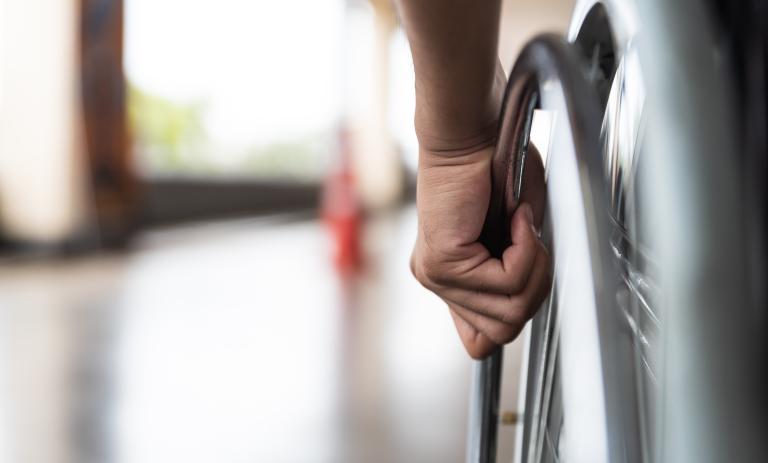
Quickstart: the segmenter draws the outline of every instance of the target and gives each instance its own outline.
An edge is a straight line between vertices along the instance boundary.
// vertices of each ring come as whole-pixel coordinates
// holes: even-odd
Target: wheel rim
[[[523,456],[525,461],[545,460],[553,449],[566,455],[569,461],[607,462],[610,451],[606,402],[603,386],[599,317],[611,300],[606,288],[613,287],[607,243],[607,201],[603,185],[603,170],[599,147],[599,100],[584,77],[578,56],[572,46],[553,36],[541,36],[524,49],[511,74],[504,102],[500,138],[494,158],[493,190],[490,215],[498,220],[485,230],[504,230],[496,224],[506,223],[517,204],[510,192],[514,186],[520,160],[515,157],[529,124],[528,104],[538,100],[540,109],[553,112],[554,120],[547,166],[548,211],[544,226],[544,237],[555,257],[554,289],[545,309],[536,316],[533,325],[534,335],[529,371],[537,373],[529,377],[530,396],[526,398],[526,407]],[[550,418],[564,416],[566,434],[553,445]],[[561,367],[567,386],[558,391],[552,379]],[[562,392],[562,411],[549,405]],[[501,234],[496,237],[500,250],[507,244]],[[564,357],[561,363],[555,354],[558,350]]]

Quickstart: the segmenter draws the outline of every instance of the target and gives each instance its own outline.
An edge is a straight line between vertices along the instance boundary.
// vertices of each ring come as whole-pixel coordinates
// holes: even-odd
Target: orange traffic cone
[[[336,267],[339,272],[344,275],[353,274],[361,268],[362,264],[360,245],[360,234],[362,218],[360,201],[351,164],[351,147],[350,132],[344,127],[340,127],[338,134],[338,147],[336,151],[336,163],[330,170],[324,185],[322,204],[322,216],[324,221],[329,229],[334,248],[333,254]]]

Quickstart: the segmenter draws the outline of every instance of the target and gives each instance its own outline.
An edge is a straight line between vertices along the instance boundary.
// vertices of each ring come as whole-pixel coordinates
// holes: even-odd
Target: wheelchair
[[[546,181],[546,215],[541,235],[553,255],[554,273],[552,292],[530,324],[524,341],[522,432],[518,433],[515,462],[768,462],[768,351],[766,291],[766,164],[768,57],[768,6],[761,1],[643,0],[585,0],[577,2],[567,36],[540,35],[527,44],[512,69],[504,99],[492,174],[493,192],[482,238],[497,255],[509,244],[505,227],[518,203],[525,199],[521,186],[527,181]],[[496,462],[502,354],[500,350],[474,366],[466,461]],[[545,167],[545,179],[528,178],[537,151],[530,149],[532,126],[545,121],[546,144],[537,147]]]

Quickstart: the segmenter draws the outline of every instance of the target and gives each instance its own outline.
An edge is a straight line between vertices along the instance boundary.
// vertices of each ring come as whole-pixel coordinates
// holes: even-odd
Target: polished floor
[[[411,278],[407,264],[416,226],[414,209],[408,208],[370,221],[365,230],[366,265],[359,277],[341,279],[331,264],[329,238],[321,222],[274,219],[254,219],[192,226],[149,233],[141,237],[132,251],[121,255],[52,262],[17,262],[0,265],[1,407],[0,461],[23,462],[455,462],[463,461],[471,361],[463,352],[443,305]]]

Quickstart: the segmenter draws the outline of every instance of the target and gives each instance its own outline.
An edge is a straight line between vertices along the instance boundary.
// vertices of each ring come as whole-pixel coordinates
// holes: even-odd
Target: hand
[[[450,156],[421,151],[418,175],[417,204],[419,219],[418,237],[411,261],[411,270],[419,282],[442,298],[448,305],[460,338],[470,356],[476,359],[484,358],[497,347],[515,339],[546,297],[551,285],[551,263],[549,254],[539,239],[536,230],[543,217],[545,190],[540,156],[533,148],[529,154],[523,186],[522,202],[513,215],[510,226],[511,245],[505,250],[501,259],[494,258],[479,241],[490,197],[490,168],[493,146],[472,153]]]

